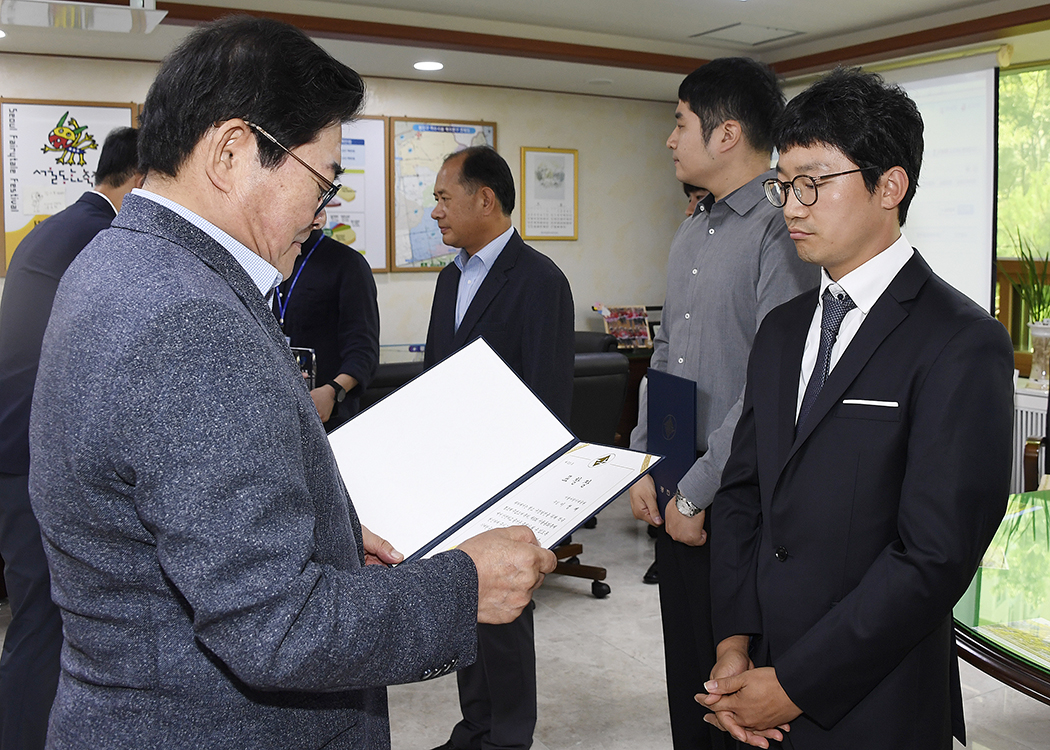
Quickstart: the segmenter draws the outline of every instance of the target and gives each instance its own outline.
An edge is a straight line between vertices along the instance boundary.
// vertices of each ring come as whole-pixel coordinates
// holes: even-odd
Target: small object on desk
[[[616,337],[618,341],[618,345],[620,349],[652,348],[653,344],[648,323],[648,314],[644,305],[632,306],[609,307],[599,304],[591,308],[602,315],[606,332]]]

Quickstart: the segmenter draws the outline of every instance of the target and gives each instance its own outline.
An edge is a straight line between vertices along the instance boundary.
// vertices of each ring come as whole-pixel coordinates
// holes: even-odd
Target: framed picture
[[[522,237],[526,240],[574,240],[578,238],[577,224],[578,202],[578,150],[521,147],[521,184],[522,188],[521,209]]]
[[[93,188],[96,168],[105,138],[114,128],[133,126],[138,108],[134,103],[115,104],[91,102],[0,99],[0,139],[3,157],[1,161],[3,210],[0,214],[4,251],[0,257],[0,275],[4,275],[18,243],[40,222],[78,200],[83,193]]]
[[[496,123],[447,120],[432,121],[404,118],[390,118],[390,166],[391,180],[390,201],[393,211],[393,239],[391,246],[390,267],[392,271],[438,271],[453,260],[458,250],[444,245],[437,223],[430,216],[436,204],[433,195],[435,179],[446,156],[471,146],[486,145],[496,148]]]
[[[364,255],[373,271],[388,271],[388,252],[390,225],[387,160],[388,140],[388,123],[386,118],[365,116],[356,121],[342,124],[341,165],[343,171],[338,180],[342,187],[326,208],[328,222],[324,229],[326,234]]]

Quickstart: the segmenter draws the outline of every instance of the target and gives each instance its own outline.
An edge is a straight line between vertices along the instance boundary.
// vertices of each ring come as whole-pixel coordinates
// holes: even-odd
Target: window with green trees
[[[1016,348],[1024,352],[1029,349],[1028,327],[1029,311],[1021,298],[1011,289],[1006,274],[1016,278],[1025,273],[1019,260],[1010,260],[1021,257],[1020,244],[1024,243],[1036,260],[1039,273],[1044,273],[1045,260],[1050,252],[1050,65],[1013,71],[1001,70],[999,78],[997,219],[996,253],[999,261],[997,293],[997,315],[1010,331]],[[1018,364],[1025,376],[1030,362],[1019,355]]]

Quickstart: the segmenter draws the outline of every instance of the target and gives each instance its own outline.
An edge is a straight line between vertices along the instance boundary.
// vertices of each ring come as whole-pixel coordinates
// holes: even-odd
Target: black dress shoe
[[[450,740],[443,744],[433,749],[434,750],[457,750],[456,746],[453,743],[450,738]]]
[[[642,581],[647,584],[658,584],[659,580],[657,562],[654,561],[643,576]]]

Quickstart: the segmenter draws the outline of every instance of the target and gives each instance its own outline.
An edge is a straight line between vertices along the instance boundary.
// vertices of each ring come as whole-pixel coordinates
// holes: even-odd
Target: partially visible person
[[[425,350],[425,366],[430,367],[477,338],[483,338],[566,425],[571,413],[574,357],[574,310],[569,282],[554,262],[524,243],[510,221],[515,201],[515,188],[510,167],[494,148],[472,147],[448,156],[437,175],[434,192],[437,203],[432,213],[446,244],[461,251],[438,276]],[[478,662],[457,673],[462,720],[454,727],[442,750],[526,750],[531,746],[537,717],[536,677],[533,614],[531,606],[511,623],[478,626]],[[459,400],[465,410],[470,408],[470,387],[466,383],[462,393],[444,395]]]
[[[330,432],[359,411],[360,397],[375,375],[379,357],[379,315],[376,284],[370,266],[361,253],[327,236],[317,227],[303,243],[291,274],[275,290],[273,310],[291,346],[314,349],[316,356],[316,380],[311,395],[326,431]]]
[[[707,711],[694,701],[716,661],[711,619],[708,509],[717,491],[741,405],[747,359],[756,330],[769,310],[817,283],[818,271],[799,259],[780,213],[765,200],[762,183],[771,176],[772,126],[785,102],[775,75],[768,67],[746,58],[720,58],[701,67],[682,80],[675,116],[676,125],[667,141],[679,180],[711,191],[681,225],[672,242],[662,323],[655,339],[651,367],[695,382],[697,392],[696,449],[698,458],[678,483],[675,499],[667,504],[665,516],[660,514],[653,480],[647,475],[630,487],[630,499],[635,517],[662,528],[656,542],[669,709],[675,750],[719,747],[733,740],[703,723]],[[630,436],[632,449],[647,450],[648,401],[640,401],[638,425]]]
[[[966,738],[951,610],[970,583],[1004,513],[1009,490],[1013,409],[1013,350],[1007,331],[990,314],[936,275],[901,231],[918,184],[924,146],[922,117],[904,90],[860,69],[835,71],[792,100],[776,126],[777,177],[765,182],[769,201],[781,208],[800,257],[822,270],[821,285],[770,312],[754,340],[744,404],[713,512],[712,586],[719,660],[699,701],[714,711],[707,719],[759,748],[783,737],[784,746],[801,750],[948,750]]]
[[[687,198],[687,205],[685,211],[686,218],[692,217],[695,212],[697,206],[710,192],[704,188],[695,186],[688,183],[683,183],[683,191]]]
[[[143,105],[139,149],[145,187],[128,195],[111,229],[97,237],[70,266],[60,285],[44,341],[30,424],[30,493],[48,556],[54,600],[62,612],[65,642],[47,742],[51,748],[389,748],[390,742],[385,685],[437,677],[474,660],[478,625],[516,619],[556,560],[525,526],[488,531],[428,560],[386,567],[403,558],[362,524],[348,495],[312,399],[266,298],[285,276],[337,188],[342,122],[357,116],[365,94],[363,80],[296,28],[270,19],[231,16],[196,28],[162,64]],[[391,502],[397,502],[397,477],[390,477]]]
[[[31,509],[28,486],[30,465],[29,432],[30,408],[43,337],[59,282],[70,263],[98,233],[109,227],[127,193],[142,182],[136,150],[138,131],[121,127],[111,132],[104,142],[95,174],[95,186],[70,206],[35,226],[17,246],[6,278],[0,310],[0,546],[12,615],[0,659],[0,750],[31,750],[44,747],[48,718],[58,682],[62,637],[60,612],[51,600],[50,579],[38,525]]]
[[[682,183],[683,191],[687,199],[687,205],[685,211],[685,215],[687,219],[691,218],[696,211],[697,205],[710,193],[705,189],[686,183]],[[643,582],[649,584],[657,584],[659,580],[658,564],[655,559],[655,549],[654,551],[654,561],[643,575]],[[649,525],[647,529],[649,536],[655,539],[658,535],[658,526]],[[640,398],[647,398],[644,391]]]

